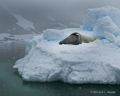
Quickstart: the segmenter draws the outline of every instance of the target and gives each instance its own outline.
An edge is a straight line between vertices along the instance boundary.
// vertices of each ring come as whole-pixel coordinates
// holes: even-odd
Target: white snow
[[[18,21],[18,23],[16,23],[25,29],[27,29],[27,30],[31,28],[34,29],[35,29],[34,26],[34,24],[28,20],[24,18],[20,15],[16,14],[13,14],[14,18],[15,16]]]
[[[97,40],[93,42],[88,43],[84,43],[77,45],[72,45],[68,44],[64,45],[59,45],[59,41],[60,41],[74,32],[78,32],[81,34],[89,36],[94,36],[94,31],[89,31],[78,28],[62,29],[64,30],[49,29],[45,30],[42,35],[36,36],[33,37],[28,43],[26,49],[26,56],[17,61],[14,67],[18,69],[19,74],[21,75],[24,80],[29,81],[49,82],[52,81],[60,80],[64,82],[75,84],[91,83],[104,84],[120,84],[120,36],[114,34],[115,32],[108,31],[109,27],[111,26],[107,27],[104,28],[106,28],[102,34],[105,39]],[[98,33],[96,31],[96,36],[101,37],[99,32],[103,29],[100,29]],[[111,22],[109,19],[108,25],[109,25],[113,24],[113,20],[111,18]],[[101,10],[101,14],[103,14],[104,10],[109,10],[103,7],[102,6],[103,13]],[[102,24],[102,21],[98,22],[99,20],[94,24]],[[102,10],[99,8],[93,10],[97,11],[98,9]],[[114,29],[116,25],[117,26],[115,21],[114,25],[115,23]],[[116,34],[119,33],[117,30]],[[112,7],[109,8],[112,10]],[[109,18],[108,16],[107,19]],[[85,21],[88,22],[90,21]]]
[[[116,40],[115,44],[120,47],[120,36],[118,36],[117,38],[116,36]]]
[[[116,8],[109,6],[106,6],[98,8],[89,9],[85,12],[85,16],[83,20],[83,29],[91,31],[93,30],[93,28],[97,22],[98,20],[99,19],[106,16],[109,16],[114,23],[120,28],[120,10]]]
[[[108,40],[112,42],[115,42],[116,39],[114,35],[108,32],[104,32],[104,37]]]
[[[97,40],[94,42],[89,43],[85,43],[78,45],[59,45],[59,40],[52,40],[52,41],[44,39],[44,34],[39,36],[35,36],[29,43],[28,41],[28,45],[26,49],[26,56],[23,58],[17,61],[15,66],[14,67],[14,68],[18,68],[18,72],[22,75],[23,79],[27,81],[41,81],[39,82],[53,81],[60,80],[69,83],[78,83],[76,84],[85,83],[100,83],[119,84],[120,82],[120,76],[118,76],[118,74],[120,70],[120,53],[120,48],[113,43],[111,43],[107,40]],[[89,31],[79,30],[80,31],[76,31],[80,33],[84,32],[84,34],[89,34]],[[74,32],[75,30],[73,29],[69,29]],[[65,30],[61,30],[64,33]],[[61,36],[59,34],[55,35],[57,36],[57,35]],[[66,28],[66,32],[68,32],[67,30]],[[54,39],[54,35],[53,33],[53,37]],[[47,35],[48,37],[49,39],[49,35]],[[57,31],[59,31],[58,33],[60,32],[60,30]]]
[[[115,35],[116,36],[120,35],[120,30],[117,25],[113,22],[109,16],[104,16],[106,17],[103,17],[99,19],[98,20],[93,29],[94,33],[94,36],[100,37],[104,37],[104,32],[106,31],[110,33]]]

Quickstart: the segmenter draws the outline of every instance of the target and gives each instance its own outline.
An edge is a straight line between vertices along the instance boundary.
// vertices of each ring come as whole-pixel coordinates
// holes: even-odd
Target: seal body
[[[81,35],[81,42],[87,43],[92,42],[97,39],[99,38],[93,37],[92,37]]]
[[[77,45],[83,43],[81,42],[87,43],[91,42],[99,38],[86,36],[80,34],[80,33],[75,32],[73,33],[63,40],[58,43],[61,44],[72,44]]]

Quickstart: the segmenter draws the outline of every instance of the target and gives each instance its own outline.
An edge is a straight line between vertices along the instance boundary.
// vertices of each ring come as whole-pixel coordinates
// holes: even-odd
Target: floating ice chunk
[[[93,42],[89,43],[83,43],[79,45],[58,45],[59,41],[49,41],[44,39],[43,35],[39,35],[41,36],[36,36],[31,40],[28,43],[26,51],[27,53],[25,57],[17,61],[14,67],[18,69],[19,74],[21,75],[24,80],[29,81],[38,81],[43,82],[60,80],[69,83],[79,84],[86,83],[110,84],[120,84],[120,74],[119,76],[120,68],[120,64],[119,66],[120,60],[120,48],[118,47],[113,43],[106,42],[109,40],[97,40]],[[110,39],[111,34],[106,32],[105,34],[108,39]],[[88,35],[88,31],[84,31],[84,35],[85,34]],[[54,32],[51,32],[51,34],[55,34],[55,30]],[[73,31],[71,28],[69,31]],[[65,32],[62,29],[61,32]],[[82,29],[80,33],[83,33]]]
[[[104,32],[104,37],[111,42],[115,42],[116,39],[114,35],[108,32]]]
[[[116,24],[112,21],[110,17],[106,16],[105,17],[98,19],[98,20],[93,29],[94,35],[100,37],[104,37],[104,33],[105,31],[115,35],[116,36],[120,34],[120,29],[119,29],[117,25],[116,27]]]

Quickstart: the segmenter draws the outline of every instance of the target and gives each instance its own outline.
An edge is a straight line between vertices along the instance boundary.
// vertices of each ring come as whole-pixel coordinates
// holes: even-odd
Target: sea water
[[[15,64],[16,60],[17,60],[20,58],[24,57],[25,53],[26,42],[12,42],[10,43],[0,43],[0,96],[120,96],[120,85],[109,85],[85,84],[70,84],[59,81],[53,82],[44,82],[46,83],[40,82],[29,82],[23,81],[21,77],[18,73],[16,69],[13,68],[13,67]]]

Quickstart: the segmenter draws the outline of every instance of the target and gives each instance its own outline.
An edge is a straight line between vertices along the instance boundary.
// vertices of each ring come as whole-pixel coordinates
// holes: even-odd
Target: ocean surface
[[[18,74],[17,69],[14,69],[13,66],[14,66],[16,61],[21,58],[24,57],[25,53],[26,42],[22,41],[18,42],[14,42],[4,43],[0,42],[0,96],[120,96],[120,85],[109,85],[91,84],[70,84],[59,81],[53,82],[29,82],[23,81],[20,75]]]

